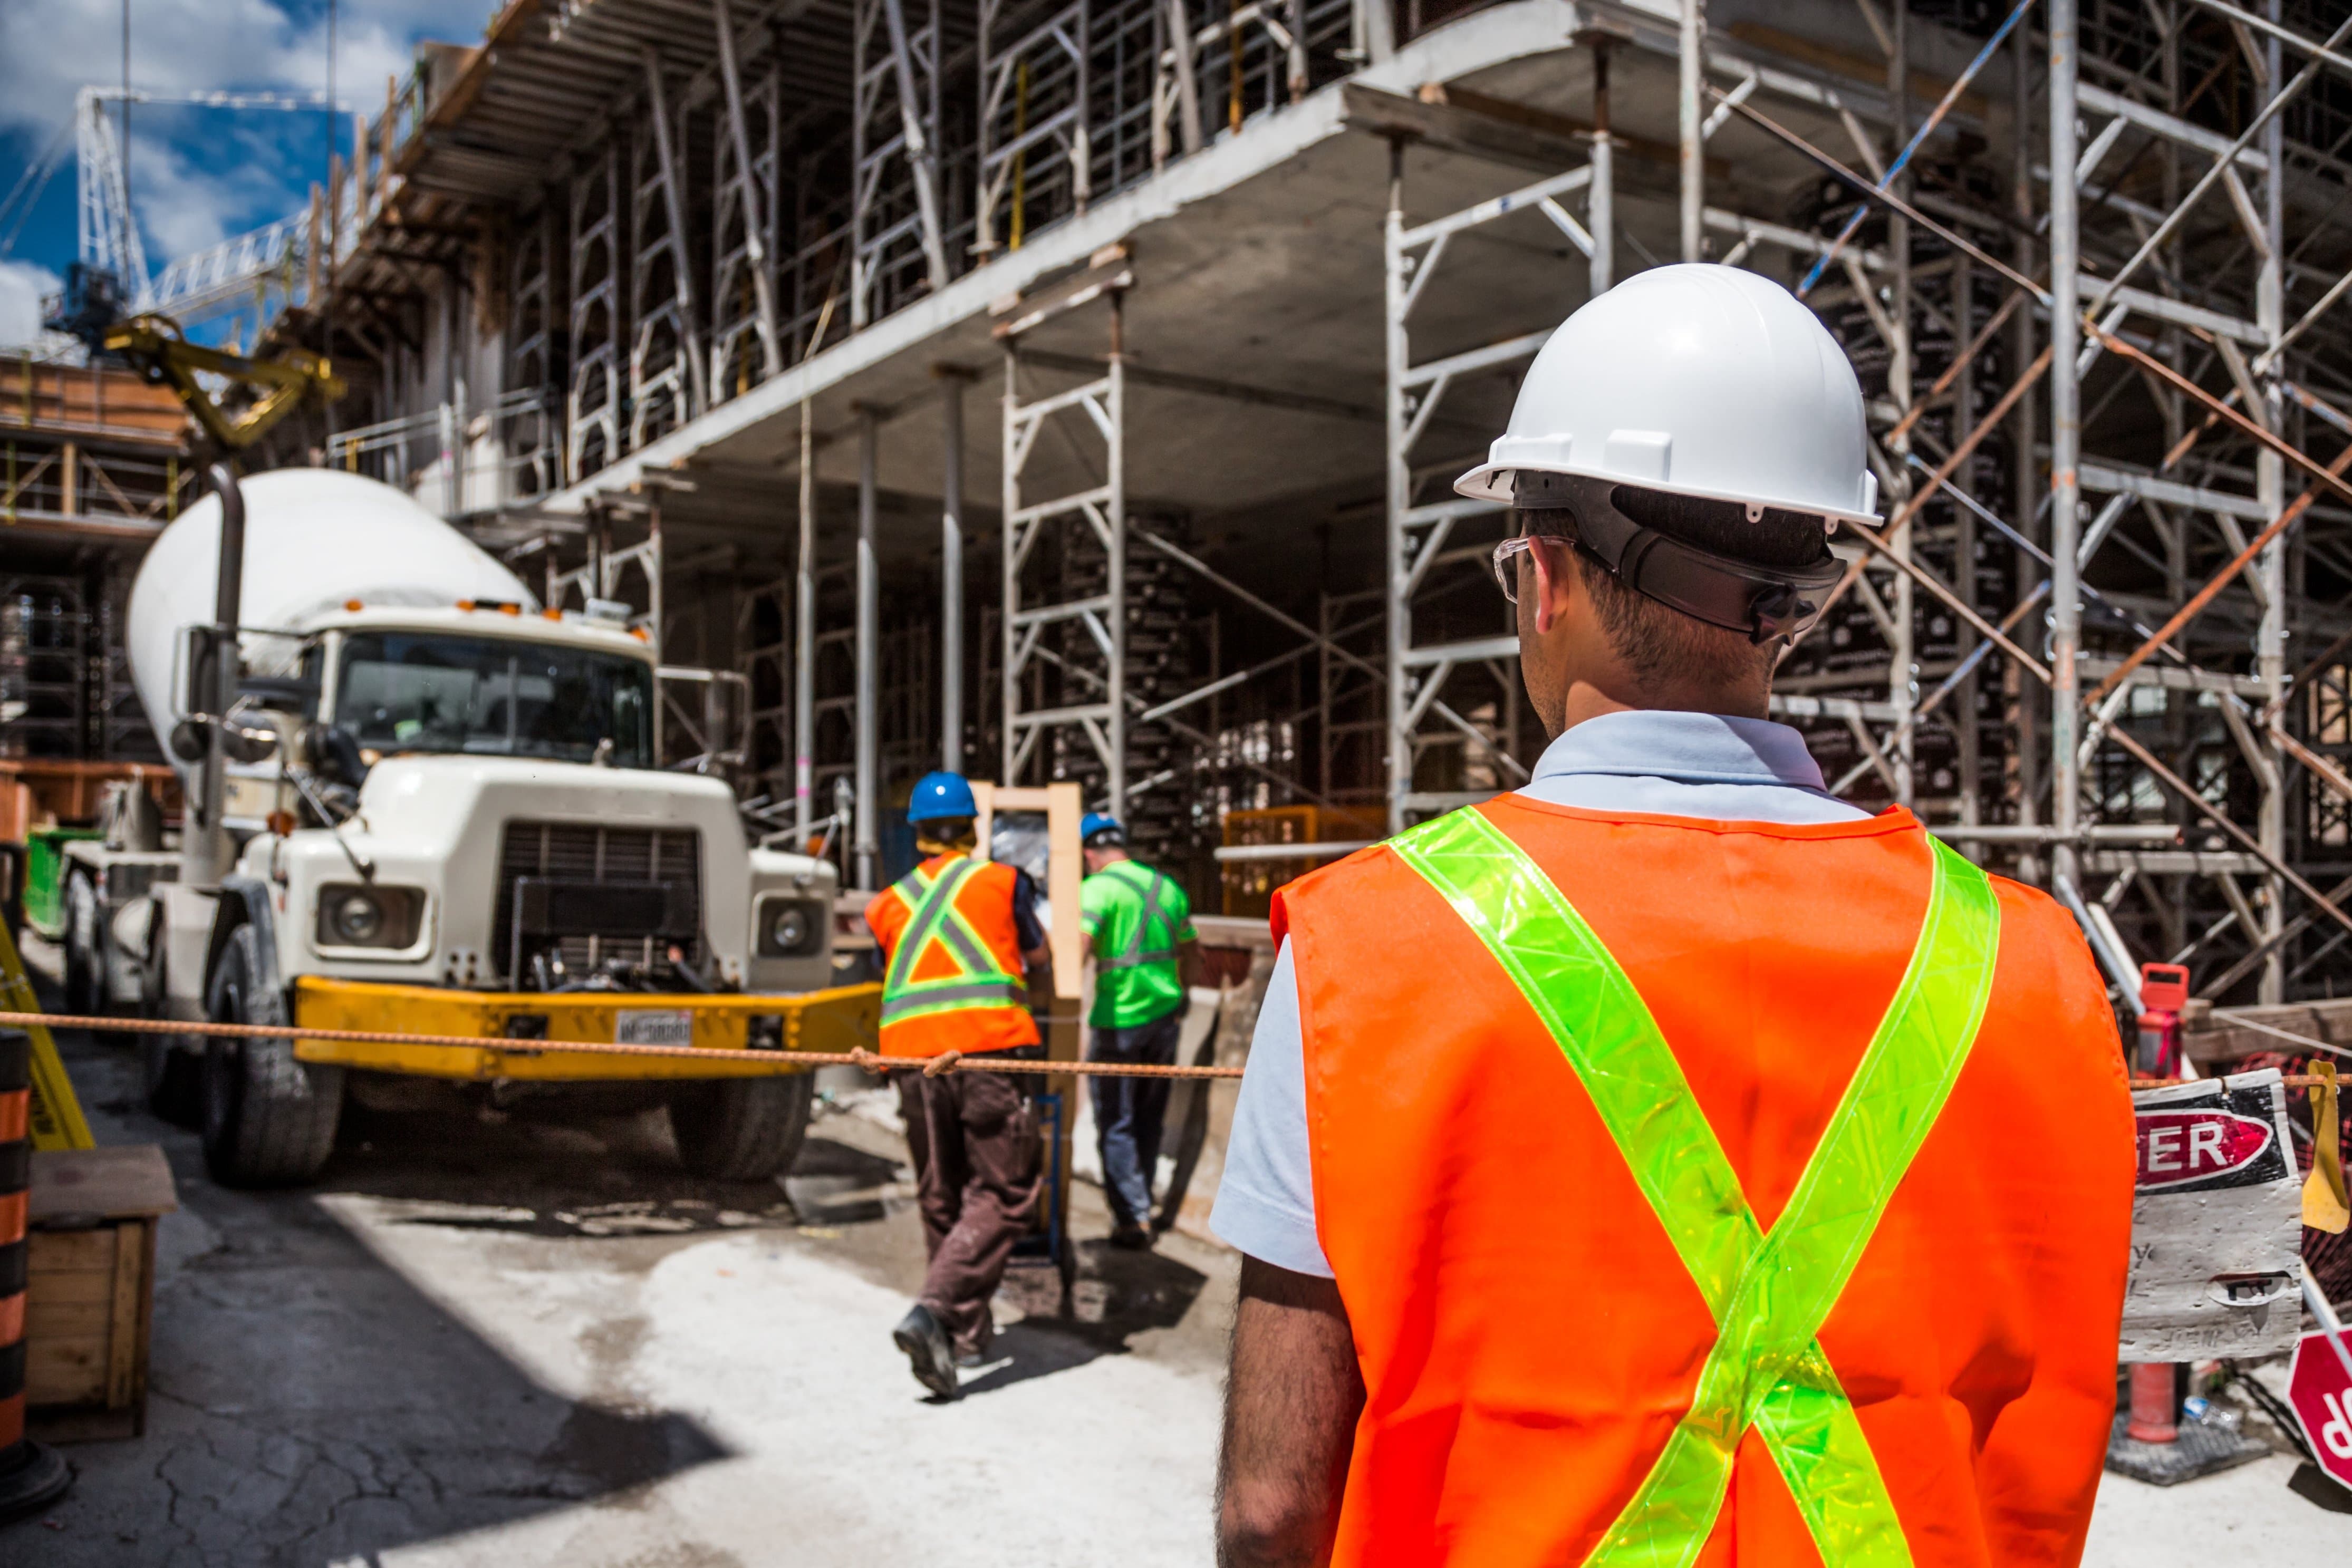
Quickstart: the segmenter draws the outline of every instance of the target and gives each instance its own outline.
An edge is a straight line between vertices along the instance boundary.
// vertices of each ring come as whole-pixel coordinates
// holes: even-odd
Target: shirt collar
[[[1550,743],[1534,768],[1533,779],[1582,774],[1654,777],[1691,783],[1776,785],[1827,793],[1823,776],[1797,729],[1773,721],[1710,714],[1659,710],[1628,710],[1601,715],[1573,726]]]

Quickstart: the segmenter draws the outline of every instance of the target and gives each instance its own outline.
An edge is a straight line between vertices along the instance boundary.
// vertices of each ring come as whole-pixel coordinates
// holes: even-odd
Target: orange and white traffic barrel
[[[22,1030],[0,1030],[0,1521],[45,1507],[66,1491],[71,1474],[57,1451],[26,1437],[27,1234],[30,1175],[31,1041]]]

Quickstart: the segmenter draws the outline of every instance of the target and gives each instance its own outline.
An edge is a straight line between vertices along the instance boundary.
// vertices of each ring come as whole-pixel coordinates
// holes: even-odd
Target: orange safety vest
[[[961,853],[934,856],[869,902],[864,915],[880,945],[886,960],[879,1051],[886,1056],[929,1056],[950,1050],[971,1053],[1035,1044],[1041,1037],[1024,999],[1024,966],[1013,907],[1017,872],[1007,864],[975,861]]]
[[[1298,988],[1318,1232],[1349,1314],[1365,1388],[1333,1558],[1338,1564],[2073,1565],[2083,1549],[2109,1430],[2135,1172],[2132,1110],[2111,1011],[2082,937],[2048,897],[1967,867],[1900,809],[1858,821],[1792,827],[1593,812],[1509,796],[1360,853],[1277,892],[1273,929],[1290,941]],[[1973,928],[1944,925],[1927,1002],[1896,1017],[1957,889],[1973,897]],[[1651,1040],[1647,1077],[1590,1055],[1595,1036]],[[1849,1135],[1893,1104],[1911,1140]],[[1850,1155],[1838,1179],[1801,1182],[1817,1148]],[[1773,1261],[1769,1249],[1829,1234],[1836,1248]],[[1876,1218],[1837,1200],[1881,1185]],[[1883,1056],[1895,1036],[1926,1051],[1916,1063]],[[1820,1283],[1811,1317],[1785,1301]]]

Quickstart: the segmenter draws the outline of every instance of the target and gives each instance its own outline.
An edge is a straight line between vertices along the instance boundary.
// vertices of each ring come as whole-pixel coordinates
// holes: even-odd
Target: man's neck
[[[1613,695],[1589,683],[1579,680],[1570,686],[1563,703],[1558,735],[1591,719],[1614,713],[1646,711],[1693,712],[1736,717],[1761,718],[1769,716],[1769,694],[1700,687],[1654,694],[1643,692],[1628,700]]]

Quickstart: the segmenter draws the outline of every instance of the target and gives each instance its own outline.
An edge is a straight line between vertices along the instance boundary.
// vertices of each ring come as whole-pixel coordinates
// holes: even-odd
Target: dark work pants
[[[1172,1081],[1167,1078],[1093,1077],[1093,1103],[1106,1191],[1116,1224],[1122,1228],[1150,1227],[1151,1220],[1151,1193]],[[1163,1019],[1129,1028],[1096,1027],[1091,1032],[1088,1061],[1138,1064],[1171,1065],[1175,1061],[1184,1010],[1181,1007]]]
[[[1013,1079],[995,1072],[952,1072],[930,1079],[910,1071],[897,1074],[929,1262],[919,1301],[940,1322],[960,1353],[985,1349],[993,1334],[989,1307],[1014,1244],[1028,1231],[1042,1192],[1042,1158],[1033,1107]]]

